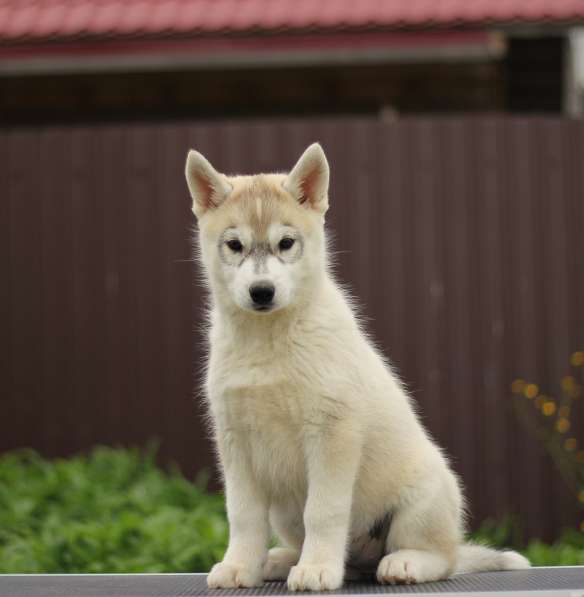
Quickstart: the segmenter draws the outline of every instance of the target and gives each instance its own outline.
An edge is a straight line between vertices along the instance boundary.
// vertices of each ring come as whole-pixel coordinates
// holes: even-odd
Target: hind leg
[[[292,567],[298,563],[304,537],[302,510],[291,501],[279,504],[273,504],[270,509],[269,517],[271,526],[281,545],[285,545],[287,547],[276,547],[269,550],[268,557],[263,569],[263,579],[267,581],[286,580]]]
[[[377,579],[382,584],[409,584],[432,581],[447,578],[455,569],[457,549],[462,540],[461,525],[461,504],[457,485],[453,477],[447,475],[446,479],[434,479],[429,485],[418,491],[396,510],[388,537],[386,549],[388,554],[381,559],[377,569]]]

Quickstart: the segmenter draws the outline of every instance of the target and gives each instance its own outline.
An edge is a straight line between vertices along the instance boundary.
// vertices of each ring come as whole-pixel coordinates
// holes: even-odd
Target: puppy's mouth
[[[262,304],[260,305],[256,304],[252,305],[253,310],[257,312],[268,312],[274,309],[274,303],[269,303],[271,304]]]

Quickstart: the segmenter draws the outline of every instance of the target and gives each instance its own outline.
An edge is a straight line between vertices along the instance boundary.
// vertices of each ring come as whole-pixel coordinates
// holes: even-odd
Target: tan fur
[[[232,177],[233,191],[219,209],[212,212],[212,218],[206,219],[205,224],[208,228],[209,232],[217,234],[229,226],[248,225],[253,231],[255,237],[264,238],[270,224],[276,221],[292,224],[305,229],[311,226],[311,215],[305,210],[299,210],[297,204],[291,196],[283,190],[282,185],[286,175],[273,174],[269,175],[262,174],[254,177],[244,176]],[[262,204],[258,210],[258,202]]]
[[[529,564],[518,554],[464,545],[464,506],[459,483],[441,451],[423,428],[398,378],[364,333],[351,308],[351,301],[335,282],[328,266],[323,218],[328,206],[328,163],[319,145],[309,147],[289,175],[263,175],[227,178],[217,172],[200,154],[189,153],[187,176],[199,222],[201,259],[211,291],[210,348],[206,390],[210,415],[225,481],[230,530],[230,544],[222,562],[215,566],[207,579],[210,587],[243,587],[259,585],[265,579],[287,579],[290,590],[330,590],[341,586],[347,564],[355,571],[375,571],[380,583],[422,582],[444,578],[457,570],[521,568]],[[267,305],[259,305],[252,290],[270,286],[275,292]],[[277,535],[282,547],[267,552],[270,531]],[[285,238],[294,239],[291,247],[280,249]]]

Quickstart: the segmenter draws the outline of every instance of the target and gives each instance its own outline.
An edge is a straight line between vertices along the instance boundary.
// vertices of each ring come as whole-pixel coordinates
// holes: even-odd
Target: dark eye
[[[295,239],[286,237],[288,238],[283,238],[279,243],[279,249],[283,251],[288,250],[294,245],[295,241]]]
[[[238,253],[242,252],[243,248],[243,247],[242,243],[238,240],[237,239],[234,239],[227,241],[227,245],[231,251]]]

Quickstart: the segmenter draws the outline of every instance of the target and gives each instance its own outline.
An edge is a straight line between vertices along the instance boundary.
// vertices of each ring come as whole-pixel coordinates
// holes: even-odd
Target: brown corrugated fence
[[[132,445],[159,438],[161,461],[176,461],[189,476],[213,462],[194,389],[205,354],[200,328],[204,297],[191,260],[194,222],[182,173],[186,149],[196,146],[222,171],[243,173],[289,169],[308,142],[321,140],[333,169],[329,220],[340,278],[354,289],[373,335],[407,381],[428,427],[450,454],[467,487],[474,524],[489,516],[518,515],[530,536],[554,537],[562,526],[579,524],[581,512],[544,450],[514,414],[510,384],[516,377],[537,381],[544,392],[556,394],[571,353],[584,344],[584,123],[556,118],[485,117],[411,118],[386,123],[370,118],[300,119],[203,123],[186,122],[7,129],[0,131],[1,386],[0,450],[31,446],[50,456],[70,454],[98,443]]]

